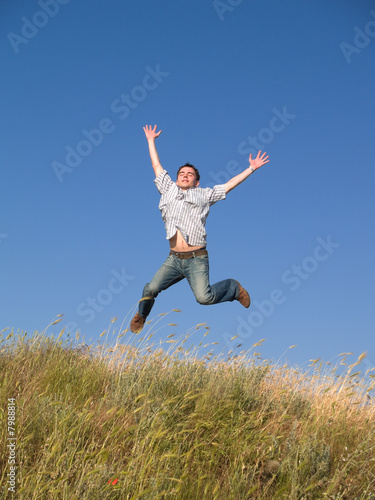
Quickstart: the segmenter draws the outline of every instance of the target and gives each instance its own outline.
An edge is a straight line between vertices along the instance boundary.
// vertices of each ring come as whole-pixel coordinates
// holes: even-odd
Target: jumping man
[[[138,311],[132,319],[130,327],[132,332],[137,333],[141,331],[159,293],[185,278],[188,282],[198,303],[206,305],[237,300],[247,309],[250,305],[250,298],[248,293],[239,282],[233,279],[226,279],[213,285],[209,285],[209,261],[206,246],[206,236],[205,225],[210,206],[220,200],[225,199],[227,193],[240,184],[256,170],[269,161],[265,153],[259,152],[255,159],[249,156],[249,167],[226,183],[209,188],[203,188],[199,186],[200,175],[198,169],[191,164],[187,163],[179,168],[175,183],[161,165],[154,141],[162,132],[156,130],[157,126],[152,127],[147,125],[143,129],[147,138],[150,156],[155,175],[155,184],[161,195],[159,206],[165,225],[170,247],[170,252],[165,262],[156,273],[150,282],[145,285]]]

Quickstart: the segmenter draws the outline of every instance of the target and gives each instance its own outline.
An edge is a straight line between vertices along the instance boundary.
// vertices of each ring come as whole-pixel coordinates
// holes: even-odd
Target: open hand
[[[147,140],[156,138],[160,135],[162,131],[161,130],[157,132],[156,131],[157,125],[154,126],[154,128],[150,128],[152,127],[148,125],[146,125],[143,129],[145,133]]]
[[[252,158],[252,154],[250,154],[249,159],[250,167],[254,170],[258,169],[259,168],[266,163],[270,162],[269,161],[268,156],[267,157],[265,152],[261,156],[261,151],[259,151],[257,157],[254,159]]]

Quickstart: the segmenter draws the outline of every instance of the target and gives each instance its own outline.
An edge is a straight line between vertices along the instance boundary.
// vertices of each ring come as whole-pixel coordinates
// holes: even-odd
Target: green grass
[[[308,372],[264,361],[252,350],[229,359],[215,358],[212,351],[200,357],[199,350],[202,346],[188,348],[189,334],[177,340],[172,336],[167,337],[162,347],[148,344],[153,333],[140,339],[129,332],[121,333],[112,347],[99,344],[86,345],[65,337],[36,333],[32,336],[4,331],[0,345],[1,401],[1,498],[14,498],[7,490],[8,459],[6,415],[8,398],[16,398],[16,455],[17,499],[165,499],[320,499],[375,499],[375,414],[372,399],[371,374],[359,372],[364,355],[351,364],[343,354],[337,367],[313,361]]]

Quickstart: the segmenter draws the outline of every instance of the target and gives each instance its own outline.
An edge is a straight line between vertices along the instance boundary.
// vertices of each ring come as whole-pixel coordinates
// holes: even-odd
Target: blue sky
[[[374,315],[374,146],[375,3],[362,0],[253,0],[133,2],[114,0],[7,1],[1,3],[0,14],[2,76],[0,86],[2,96],[0,258],[1,271],[0,326],[31,332],[43,329],[60,313],[64,319],[49,331],[80,330],[86,340],[97,338],[115,316],[114,329],[127,326],[143,288],[166,258],[168,247],[142,126],[156,123],[163,131],[156,144],[163,167],[174,176],[178,166],[188,161],[200,168],[202,187],[222,183],[247,167],[249,150],[259,146],[269,154],[271,161],[212,208],[207,223],[211,283],[227,278],[237,279],[248,289],[254,303],[247,311],[237,302],[206,306],[197,304],[185,280],[159,296],[150,318],[160,319],[154,339],[159,342],[172,333],[182,334],[193,328],[193,339],[198,345],[205,331],[193,327],[201,322],[211,327],[207,342],[218,342],[214,352],[248,349],[260,339],[266,339],[260,350],[262,357],[307,366],[310,359],[334,360],[341,352],[368,353],[368,367],[375,364]],[[157,316],[174,308],[182,310],[163,317]]]

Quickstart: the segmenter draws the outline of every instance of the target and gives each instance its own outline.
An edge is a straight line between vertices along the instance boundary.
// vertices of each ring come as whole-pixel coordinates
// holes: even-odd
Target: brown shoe
[[[137,312],[133,318],[130,325],[130,330],[134,333],[138,333],[142,330],[146,320],[146,318],[144,318]]]
[[[237,299],[245,308],[248,308],[249,307],[251,302],[249,294],[241,285],[238,281],[237,282],[239,286],[239,295]]]

